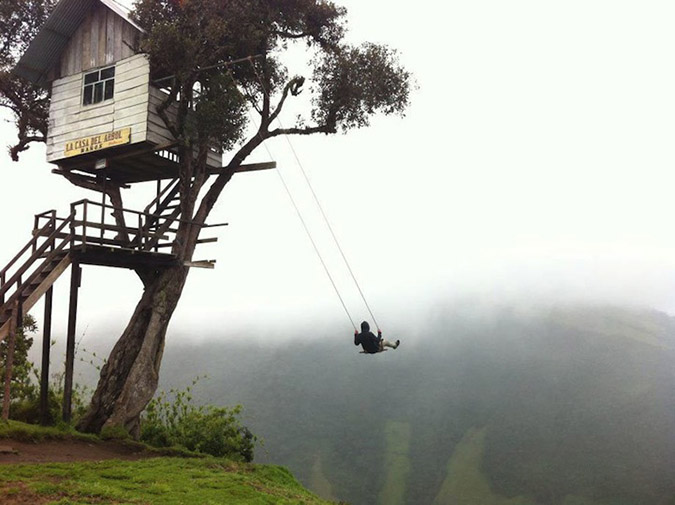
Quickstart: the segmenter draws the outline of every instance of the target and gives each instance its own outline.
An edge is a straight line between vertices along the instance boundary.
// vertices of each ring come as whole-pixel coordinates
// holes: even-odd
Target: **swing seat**
[[[372,354],[370,355],[378,354],[384,352],[385,352],[389,349],[384,348],[386,349],[379,350],[381,351],[371,352],[363,351],[363,350],[358,353],[362,354]]]

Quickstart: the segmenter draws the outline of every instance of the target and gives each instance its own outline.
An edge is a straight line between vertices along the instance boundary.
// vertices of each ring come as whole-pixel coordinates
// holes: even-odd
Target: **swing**
[[[315,191],[292,143],[288,135],[284,135],[293,154],[298,166],[328,229],[338,250],[365,305],[379,333],[379,326],[344,253]],[[278,175],[310,241],[350,321],[356,332],[356,325],[322,256],[315,241],[282,173],[281,170],[277,170]],[[259,83],[264,94],[269,100],[270,96],[254,62],[253,58],[249,58],[249,63]],[[378,354],[387,351],[380,343],[380,350],[375,352],[369,352],[362,349],[361,354]],[[278,115],[275,118],[283,130],[284,127]],[[234,83],[235,79],[229,67],[227,68]]]

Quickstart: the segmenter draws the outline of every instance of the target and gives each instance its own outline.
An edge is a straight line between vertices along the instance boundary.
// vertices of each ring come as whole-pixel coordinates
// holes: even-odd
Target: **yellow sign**
[[[112,147],[129,143],[130,141],[131,128],[125,128],[107,133],[91,136],[67,142],[65,149],[65,157],[69,157],[96,151]]]

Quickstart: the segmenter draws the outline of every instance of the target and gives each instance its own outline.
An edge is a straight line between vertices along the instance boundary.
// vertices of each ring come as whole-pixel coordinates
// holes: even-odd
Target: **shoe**
[[[395,344],[395,349],[399,347],[398,346],[400,345],[400,340],[397,340]]]

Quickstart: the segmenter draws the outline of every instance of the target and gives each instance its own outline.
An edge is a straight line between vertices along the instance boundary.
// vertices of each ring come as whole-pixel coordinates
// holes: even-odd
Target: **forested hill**
[[[610,308],[468,311],[451,306],[413,334],[402,336],[402,348],[377,356],[359,355],[349,335],[302,333],[303,337],[281,345],[253,345],[248,337],[188,347],[169,343],[162,371],[164,386],[188,384],[197,374],[209,374],[195,392],[211,403],[244,404],[247,423],[266,442],[257,459],[287,466],[307,486],[326,497],[343,499],[355,505],[377,504],[592,505],[675,505],[675,320],[661,313]]]

